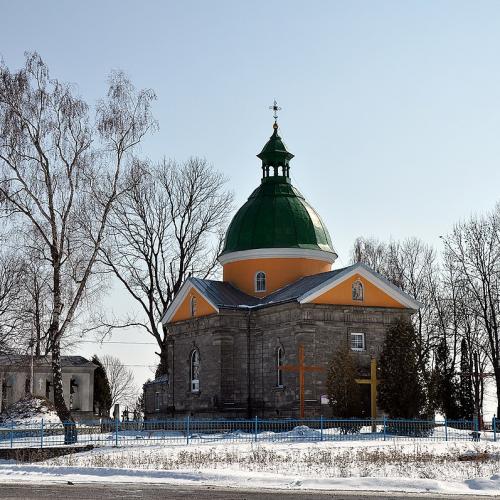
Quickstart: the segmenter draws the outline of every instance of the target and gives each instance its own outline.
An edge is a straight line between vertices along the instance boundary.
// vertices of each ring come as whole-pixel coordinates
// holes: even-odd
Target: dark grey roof
[[[144,386],[154,385],[156,384],[160,384],[168,382],[168,374],[165,374],[158,377],[151,381],[151,380],[144,383]]]
[[[327,272],[304,277],[290,284],[285,287],[274,292],[262,299],[261,304],[266,305],[291,301],[295,300],[303,295],[307,292],[321,285],[328,280],[341,273],[351,268],[347,268],[339,269]]]
[[[29,355],[19,354],[6,354],[4,355],[0,355],[0,366],[17,365],[25,366],[30,364],[31,358]],[[84,367],[86,366],[96,368],[96,365],[87,359],[81,356],[61,356],[61,367]],[[51,355],[40,358],[35,358],[33,363],[37,366],[44,365],[50,365],[51,361]]]
[[[343,272],[348,272],[353,266],[348,267],[314,275],[304,277],[280,289],[261,299],[248,295],[225,282],[195,278],[192,277],[188,279],[215,305],[220,308],[258,308],[268,306],[274,304],[294,301],[299,297],[337,275]]]
[[[61,356],[61,365],[64,366],[97,366],[92,363],[92,362],[85,358],[81,356]]]
[[[207,298],[214,304],[219,307],[241,307],[255,306],[261,303],[261,302],[258,298],[250,296],[232,286],[230,283],[196,278],[191,277],[190,280],[196,287],[200,289]]]
[[[304,299],[321,290],[323,286],[332,283],[357,269],[364,269],[382,281],[385,286],[395,291],[403,300],[405,307],[416,310],[424,305],[400,289],[383,276],[361,263],[357,263],[344,268],[304,277],[262,298],[253,297],[237,289],[228,283],[190,277],[185,284],[190,283],[194,286],[217,308],[249,309],[257,309],[283,303],[296,301],[300,298]],[[162,322],[167,316],[169,308],[176,307],[175,301],[183,297],[180,293],[174,301],[166,310]]]

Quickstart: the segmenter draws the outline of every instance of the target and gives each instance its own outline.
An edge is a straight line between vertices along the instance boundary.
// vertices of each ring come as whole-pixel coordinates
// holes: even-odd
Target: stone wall
[[[371,356],[379,358],[387,327],[393,319],[402,315],[411,316],[411,310],[350,306],[288,303],[250,311],[222,309],[218,315],[179,322],[169,326],[171,334],[169,349],[169,384],[164,384],[164,402],[160,410],[155,411],[150,388],[146,395],[146,418],[189,415],[200,417],[250,417],[256,415],[263,417],[299,417],[299,386],[297,373],[283,372],[283,387],[277,386],[277,348],[282,347],[284,364],[297,365],[298,345],[304,345],[305,364],[327,368],[333,354],[341,342],[349,342],[351,332],[365,333],[365,352],[355,352],[360,371],[368,376]],[[329,407],[321,404],[321,396],[326,394],[326,372],[305,374],[305,402],[306,416],[329,416]],[[190,356],[194,348],[200,351],[200,392],[192,392],[190,385]]]

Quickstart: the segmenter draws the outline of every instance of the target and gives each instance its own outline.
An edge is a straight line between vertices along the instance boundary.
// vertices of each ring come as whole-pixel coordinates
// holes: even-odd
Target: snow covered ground
[[[61,421],[57,415],[53,403],[44,398],[27,395],[12,405],[5,411],[0,414],[0,427],[9,426],[13,425],[17,428],[30,427],[35,425],[39,426],[43,418],[44,424],[61,424]]]
[[[498,495],[500,491],[500,443],[486,442],[440,442],[418,441],[410,442],[365,440],[337,442],[277,442],[235,443],[217,442],[172,446],[168,445],[124,447],[103,447],[87,452],[48,460],[37,465],[29,465],[0,462],[0,482],[14,481],[130,482],[211,485],[232,487],[298,489],[398,491],[481,495]]]

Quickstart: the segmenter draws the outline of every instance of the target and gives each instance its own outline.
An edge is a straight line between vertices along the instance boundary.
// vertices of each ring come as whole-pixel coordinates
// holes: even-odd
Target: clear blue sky
[[[272,117],[268,107],[276,97],[283,108],[280,118],[281,133],[295,158],[292,163],[293,181],[325,220],[343,264],[348,264],[348,250],[357,235],[373,235],[382,239],[416,236],[439,247],[439,235],[447,232],[456,220],[491,208],[500,198],[500,2],[494,1],[272,1],[122,1],[49,2],[1,0],[0,54],[12,69],[22,65],[24,50],[37,50],[47,62],[54,77],[77,83],[80,94],[92,102],[105,92],[106,77],[111,69],[123,69],[139,87],[152,87],[158,95],[155,111],[161,130],[144,144],[143,152],[155,160],[164,156],[182,159],[192,155],[202,155],[227,175],[239,206],[261,179],[257,154],[271,133]]]

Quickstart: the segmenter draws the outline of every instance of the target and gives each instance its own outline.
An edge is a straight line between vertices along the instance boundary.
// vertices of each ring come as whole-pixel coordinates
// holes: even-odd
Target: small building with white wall
[[[94,417],[93,403],[94,381],[94,371],[97,367],[92,362],[81,356],[62,356],[61,360],[64,397],[67,405],[76,421]],[[27,355],[14,355],[0,355],[0,413],[29,393],[31,386],[31,357]],[[43,397],[53,402],[54,398],[52,369],[50,356],[33,359],[33,395]]]

